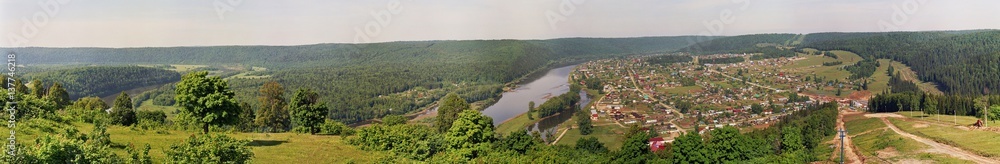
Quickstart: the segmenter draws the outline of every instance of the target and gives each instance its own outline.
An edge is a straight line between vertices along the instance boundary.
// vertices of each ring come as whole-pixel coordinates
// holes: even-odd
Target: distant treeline
[[[105,96],[117,93],[134,88],[167,83],[180,80],[180,74],[176,72],[157,68],[134,66],[94,66],[90,67],[86,67],[31,73],[24,76],[30,79],[38,79],[47,86],[55,82],[59,83],[68,91],[69,95],[72,100],[87,96]]]
[[[699,59],[698,62],[704,64],[722,64],[739,63],[745,61],[744,57],[729,57],[725,58],[721,58],[705,59]]]
[[[810,47],[822,50],[844,50],[856,53],[867,59],[875,59],[886,58],[901,62],[911,67],[918,75],[922,81],[934,82],[938,84],[940,89],[946,93],[968,95],[980,95],[984,93],[984,88],[999,89],[1000,83],[1000,43],[1000,30],[969,30],[965,31],[904,32],[864,33],[819,33],[807,35],[804,41],[804,47]]]
[[[676,63],[690,62],[694,59],[690,56],[669,55],[664,55],[666,56],[658,56],[647,59],[647,62],[653,64],[660,64],[664,65]]]

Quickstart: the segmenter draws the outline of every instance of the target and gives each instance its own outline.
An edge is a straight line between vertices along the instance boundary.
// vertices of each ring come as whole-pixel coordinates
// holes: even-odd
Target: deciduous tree
[[[177,85],[175,92],[176,96],[175,99],[177,104],[180,108],[180,114],[185,116],[195,122],[202,124],[203,133],[208,134],[210,125],[234,124],[239,117],[240,109],[234,97],[234,93],[229,90],[228,83],[218,76],[208,77],[208,71],[200,71],[186,74]]]

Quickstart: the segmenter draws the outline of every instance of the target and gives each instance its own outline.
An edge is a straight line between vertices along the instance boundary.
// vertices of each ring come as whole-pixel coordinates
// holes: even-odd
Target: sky
[[[578,37],[632,37],[655,36],[708,35],[726,36],[763,33],[865,32],[987,29],[1000,29],[1000,1],[990,0],[937,1],[931,0],[432,0],[304,0],[282,1],[244,0],[0,0],[0,47],[151,47],[241,45],[300,45],[324,43],[360,43],[429,40],[534,39]]]

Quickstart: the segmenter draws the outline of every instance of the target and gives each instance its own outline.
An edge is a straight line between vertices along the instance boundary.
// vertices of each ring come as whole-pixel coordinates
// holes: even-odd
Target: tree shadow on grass
[[[247,145],[249,146],[274,146],[279,145],[285,143],[289,142],[288,141],[270,140],[254,140]]]

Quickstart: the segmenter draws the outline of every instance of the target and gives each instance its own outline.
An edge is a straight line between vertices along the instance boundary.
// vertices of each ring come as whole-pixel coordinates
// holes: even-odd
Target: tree
[[[632,126],[626,134],[626,138],[618,154],[614,163],[646,163],[650,150],[650,146],[648,145],[648,141],[651,135],[647,132],[640,129],[633,128],[637,126]]]
[[[172,145],[165,152],[168,163],[251,163],[254,154],[248,146],[249,141],[245,140],[240,140],[229,137],[225,135],[207,135],[193,135],[182,143]]]
[[[591,134],[593,130],[593,126],[588,113],[580,111],[576,111],[576,118],[577,124],[582,135],[587,135]]]
[[[460,98],[456,93],[450,93],[440,100],[440,104],[438,110],[438,115],[435,122],[435,126],[439,132],[445,132],[449,130],[453,123],[457,118],[459,113],[465,110],[469,109],[469,105],[464,99]]]
[[[783,152],[792,152],[797,150],[801,150],[806,147],[803,144],[802,134],[799,127],[791,126],[787,126],[782,128],[782,138],[781,143]]]
[[[759,104],[752,104],[751,107],[751,113],[756,114],[761,114],[759,113],[763,112],[764,108]]]
[[[50,100],[56,103],[59,107],[63,107],[64,106],[69,105],[70,101],[69,95],[65,88],[64,88],[58,83],[53,83],[53,84],[49,89],[47,96]]]
[[[110,113],[110,116],[113,124],[128,126],[132,125],[132,124],[136,123],[136,116],[132,102],[132,101],[128,94],[123,91],[116,99]]]
[[[674,154],[675,163],[711,163],[710,157],[706,155],[706,147],[702,138],[696,131],[692,131],[675,139],[673,147],[674,149],[675,147]]]
[[[286,102],[283,96],[285,90],[279,83],[271,81],[264,84],[259,90],[260,94],[258,100],[261,106],[256,115],[254,122],[259,128],[263,128],[265,132],[278,132],[286,130],[290,127],[289,113],[287,110]]]
[[[389,115],[382,118],[382,124],[384,124],[388,126],[404,124],[406,124],[407,120],[408,119],[404,116],[400,115]]]
[[[522,129],[510,133],[506,136],[501,138],[496,142],[498,147],[512,150],[522,154],[526,153],[527,151],[535,145],[540,143],[532,137],[526,129]]]
[[[493,122],[492,118],[482,115],[479,111],[471,110],[463,110],[447,132],[444,137],[448,150],[458,153],[468,158],[474,158],[489,150],[490,146],[489,144],[493,141],[495,136]]]
[[[533,116],[532,115],[533,111],[534,113],[535,103],[532,101],[529,102],[529,107],[527,113],[526,113],[528,118],[530,119],[528,120],[534,120]]]
[[[328,110],[325,103],[318,103],[318,94],[310,89],[299,89],[294,94],[291,100],[288,108],[291,113],[292,122],[297,126],[306,128],[310,134],[315,134],[319,130],[318,128],[326,118]]]
[[[991,117],[988,119],[992,121],[996,120],[1000,120],[1000,105],[992,105],[989,110],[989,116]]]
[[[228,83],[218,76],[208,77],[208,71],[199,71],[186,74],[182,78],[177,84],[175,91],[176,97],[175,96],[176,103],[180,108],[179,113],[194,122],[202,124],[203,133],[208,134],[210,125],[217,125],[230,124],[234,123],[238,120],[240,109],[234,97],[234,93],[229,90]]]
[[[581,138],[576,141],[575,148],[579,150],[583,150],[588,152],[597,154],[604,153],[608,152],[608,150],[603,143],[601,143],[596,137],[590,136],[592,137],[587,137]]]
[[[255,119],[255,112],[253,108],[249,103],[245,102],[240,102],[239,106],[241,110],[239,114],[238,122],[237,125],[237,129],[244,132],[249,132],[254,130],[252,129],[255,129],[254,123]]]
[[[31,86],[31,95],[38,99],[40,99],[43,97],[45,93],[45,89],[41,81],[37,79],[33,79],[30,84]]]
[[[14,83],[15,89],[16,89],[15,92],[22,94],[29,94],[29,89],[20,79],[16,79]]]

